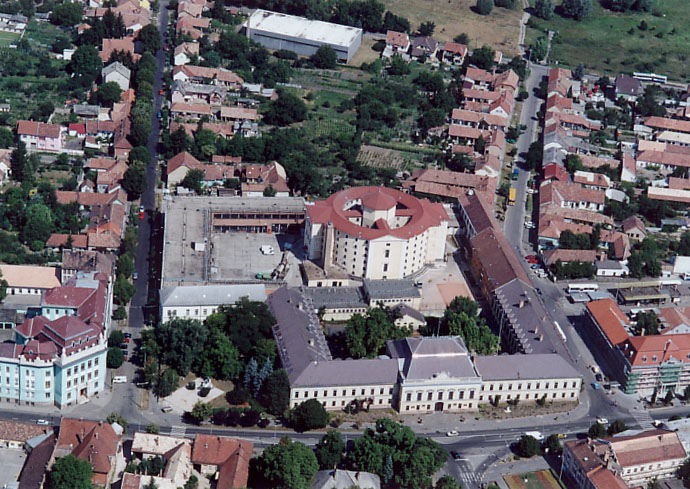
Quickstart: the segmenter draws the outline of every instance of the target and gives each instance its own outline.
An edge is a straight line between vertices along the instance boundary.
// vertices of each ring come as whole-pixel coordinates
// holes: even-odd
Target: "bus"
[[[507,204],[510,206],[516,205],[515,204],[516,194],[516,190],[515,188],[511,188],[509,192],[508,200]]]
[[[598,291],[599,285],[595,283],[569,283],[567,289],[568,293],[579,292],[593,292]]]

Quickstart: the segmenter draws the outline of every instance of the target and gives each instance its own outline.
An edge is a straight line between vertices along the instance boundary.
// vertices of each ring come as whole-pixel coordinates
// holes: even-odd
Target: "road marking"
[[[186,427],[182,426],[171,426],[170,431],[170,436],[180,437],[184,437],[186,433]]]

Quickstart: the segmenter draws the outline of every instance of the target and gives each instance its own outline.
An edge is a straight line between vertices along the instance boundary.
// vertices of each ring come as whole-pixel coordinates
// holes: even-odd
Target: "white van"
[[[114,376],[113,379],[113,384],[120,383],[126,383],[127,381],[127,377],[125,376]]]
[[[528,431],[524,433],[526,436],[530,436],[534,438],[539,441],[543,441],[544,439],[544,437],[542,433],[538,431]]]

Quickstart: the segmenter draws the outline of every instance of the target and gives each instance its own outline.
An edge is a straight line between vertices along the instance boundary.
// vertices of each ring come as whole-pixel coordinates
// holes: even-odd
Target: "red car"
[[[144,206],[140,206],[139,211],[139,218],[140,220],[144,219],[145,215],[145,211]]]
[[[130,338],[124,338],[124,343],[128,343],[130,342]]]
[[[164,95],[164,89],[160,89],[159,91],[159,95]]]
[[[166,45],[164,45],[163,48],[164,51],[168,51],[168,46]]]

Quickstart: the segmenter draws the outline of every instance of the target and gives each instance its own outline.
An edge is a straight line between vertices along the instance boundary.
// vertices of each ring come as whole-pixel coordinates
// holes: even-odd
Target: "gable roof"
[[[201,162],[188,152],[184,151],[179,153],[169,160],[167,166],[167,174],[169,175],[181,166],[185,166],[191,169],[200,168],[202,166]]]
[[[253,446],[252,442],[227,437],[202,434],[197,434],[194,441],[191,460],[194,464],[215,465],[219,470],[218,489],[233,489],[246,487],[249,470],[249,460],[252,456]]]
[[[109,473],[120,443],[121,435],[118,435],[110,424],[101,422],[83,421],[70,418],[62,418],[60,425],[60,431],[56,448],[68,449],[77,457],[90,463],[94,471],[94,481],[100,475]]]
[[[609,298],[589,302],[586,306],[590,315],[594,320],[613,346],[619,345],[630,338],[626,328],[630,323],[630,321],[617,305],[614,300]]]
[[[389,30],[386,34],[386,43],[394,46],[399,47],[405,48],[409,46],[410,42],[409,35],[406,33],[402,33],[394,31]]]

